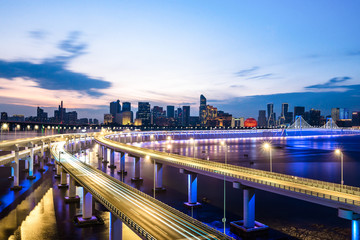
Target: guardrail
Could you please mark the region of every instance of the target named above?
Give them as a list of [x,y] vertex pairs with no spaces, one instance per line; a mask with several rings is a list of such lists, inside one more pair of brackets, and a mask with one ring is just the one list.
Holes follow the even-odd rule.
[[[318,192],[306,190],[295,187],[291,187],[281,184],[277,184],[270,181],[259,180],[255,178],[255,176],[259,176],[276,179],[318,188],[338,192],[359,196],[360,196],[360,188],[356,187],[322,181],[288,175],[243,167],[227,164],[220,163],[173,154],[141,148],[129,145],[125,145],[126,147],[134,150],[135,151],[143,151],[143,154],[153,153],[161,156],[165,158],[169,161],[179,165],[214,173],[248,181],[292,191],[322,198],[354,205],[356,206],[360,206],[360,201],[339,197],[329,194],[322,194]],[[212,167],[222,168],[225,170],[237,171],[239,174],[234,174],[223,171],[218,171],[211,168]],[[123,144],[109,139],[107,139],[103,136],[103,138],[113,144]],[[247,177],[239,175],[240,173],[244,173],[254,175],[254,177]],[[195,165],[199,164],[203,166]]]

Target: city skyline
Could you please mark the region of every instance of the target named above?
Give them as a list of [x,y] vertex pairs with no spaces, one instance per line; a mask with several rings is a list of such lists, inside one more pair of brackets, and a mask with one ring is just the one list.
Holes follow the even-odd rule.
[[[286,2],[274,4],[263,1],[259,5],[248,1],[210,2],[153,2],[122,3],[109,1],[104,5],[89,3],[86,8],[80,3],[67,2],[44,4],[40,1],[35,1],[30,5],[21,5],[14,2],[5,2],[1,8],[0,70],[0,110],[13,114],[32,115],[38,105],[51,113],[62,99],[70,110],[75,110],[83,117],[100,119],[108,109],[108,103],[115,99],[131,102],[136,110],[137,102],[144,101],[159,106],[173,105],[178,106],[189,105],[193,116],[197,115],[199,106],[198,97],[201,93],[207,96],[208,102],[237,117],[256,117],[258,110],[266,109],[266,103],[274,103],[274,111],[279,113],[283,102],[289,103],[291,110],[295,106],[319,109],[325,115],[329,115],[332,108],[347,108],[351,111],[359,111],[359,70],[358,66],[360,54],[358,45],[360,35],[357,31],[360,19],[357,13],[360,5],[356,0],[343,3],[320,1],[309,3]],[[65,20],[58,9],[70,9]]]

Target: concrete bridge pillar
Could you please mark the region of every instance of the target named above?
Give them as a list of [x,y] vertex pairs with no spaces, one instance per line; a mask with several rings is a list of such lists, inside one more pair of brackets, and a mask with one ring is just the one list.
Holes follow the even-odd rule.
[[360,221],[359,219],[357,220],[352,220],[352,240],[360,240]]
[[108,166],[110,169],[114,169],[116,168],[115,163],[115,151],[112,149],[110,149],[110,165]]
[[180,169],[180,173],[182,173],[187,174],[188,182],[188,201],[184,203],[185,206],[190,207],[196,207],[201,206],[201,202],[200,204],[197,200],[197,173],[191,172],[184,169]]
[[76,195],[76,189],[75,180],[70,174],[69,179],[69,183],[68,196],[65,197],[65,203],[79,202],[80,200],[79,196]]
[[43,172],[45,171],[44,166],[45,150],[44,152],[45,146],[44,148],[45,143],[43,141],[41,144],[40,159],[40,168],[38,170],[39,172]]
[[[30,171],[29,170],[29,158],[27,157],[24,158],[25,162],[25,167],[23,171],[26,172]],[[25,150],[28,150],[28,148],[26,145]]]
[[244,223],[244,227],[247,228],[254,228],[255,224],[255,190],[252,188],[244,188],[243,191],[243,209]]
[[21,190],[22,188],[22,186],[19,186],[19,149],[18,145],[15,145],[15,149],[14,154],[15,154],[14,161],[11,165],[13,169],[13,178],[14,180],[13,187],[10,188],[10,189],[15,191],[17,190]]
[[353,221],[352,222],[352,240],[360,240],[360,214],[358,213],[354,213],[353,211],[345,209],[339,208],[338,211],[338,216],[345,219]]
[[110,212],[110,218],[109,235],[109,239],[112,240],[122,240],[122,222],[117,216]]
[[109,162],[108,159],[108,147],[107,149],[104,145],[103,147],[103,163],[108,163]]
[[61,176],[61,167],[59,163],[58,165],[57,161],[55,165],[56,171],[56,175],[55,173],[54,178],[60,178]]
[[133,181],[140,181],[144,180],[140,177],[140,157],[134,156],[133,155],[134,159],[134,177],[130,180]]
[[163,191],[167,190],[163,187],[163,180],[162,182],[163,176],[163,164],[161,163],[157,163],[155,162],[155,180],[155,191]]
[[34,164],[34,149],[32,146],[30,149],[29,167],[29,170],[27,179],[35,179],[35,176],[33,176]]
[[123,152],[119,152],[120,156],[120,171],[119,169],[118,174],[127,174],[127,171],[125,169],[125,153]]
[[87,191],[87,190],[83,188],[83,197],[82,214],[82,218],[86,220],[86,219],[90,219],[92,218],[93,208],[92,201],[92,197],[91,193]]
[[60,180],[60,184],[58,184],[58,187],[61,188],[66,188],[68,187],[67,180],[67,174],[65,170],[61,167]]

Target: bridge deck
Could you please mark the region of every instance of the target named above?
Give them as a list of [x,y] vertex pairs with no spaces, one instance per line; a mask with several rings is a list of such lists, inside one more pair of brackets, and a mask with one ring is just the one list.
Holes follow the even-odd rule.
[[[99,201],[122,220],[126,224],[145,239],[232,239],[196,220],[181,212],[180,212],[153,198],[88,165],[80,161],[66,152],[61,157],[61,164],[71,176],[72,176]],[[64,151],[63,147],[64,143],[60,144],[54,144],[51,151],[56,158],[60,151]]]
[[104,135],[100,135],[94,138],[97,142],[117,151],[126,152],[132,155],[143,157],[148,156],[152,159],[171,165],[212,176],[223,180],[225,174],[227,181],[239,181],[241,184],[258,188],[267,191],[275,192],[284,195],[318,203],[326,206],[335,207],[343,207],[352,210],[356,212],[360,212],[360,188],[332,183],[328,182],[309,179],[283,174],[226,164],[183,156],[142,148],[107,139]]

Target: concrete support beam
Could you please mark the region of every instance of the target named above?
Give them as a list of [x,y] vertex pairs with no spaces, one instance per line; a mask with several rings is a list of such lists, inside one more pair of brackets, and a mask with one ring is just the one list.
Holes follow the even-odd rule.
[[134,177],[130,180],[133,181],[140,181],[144,180],[139,176],[141,176],[140,173],[140,157],[134,156]]
[[70,174],[69,179],[69,185],[68,194],[65,198],[65,203],[79,202],[80,200],[79,196],[76,195],[76,187],[75,180]]
[[107,149],[104,145],[103,147],[103,163],[108,163],[108,147]]
[[252,188],[244,188],[243,191],[243,209],[244,223],[244,227],[247,228],[254,228],[255,224],[255,190]]
[[190,207],[198,207],[202,204],[197,201],[197,173],[195,173],[182,169],[180,169],[180,173],[182,173],[187,174],[188,182],[188,201],[184,203],[185,206]]
[[112,240],[122,240],[122,221],[118,218],[114,214],[110,212],[110,218],[109,235],[109,239]]
[[14,155],[15,153],[14,161],[11,165],[13,169],[13,178],[14,180],[13,187],[9,188],[12,190],[18,190],[22,189],[22,186],[19,186],[19,148],[16,144]]
[[155,163],[155,181],[155,191],[163,191],[167,190],[163,187],[163,164],[161,163]]
[[44,148],[45,143],[43,141],[41,145],[40,160],[40,168],[38,170],[39,172],[43,172],[45,171],[44,166],[45,150],[45,146]]
[[55,178],[60,178],[61,176],[61,168],[60,164],[56,163],[56,173],[54,177]]
[[112,169],[115,169],[116,168],[115,163],[115,151],[112,149],[110,149],[110,165],[108,167]]
[[359,219],[357,220],[352,220],[352,240],[360,240],[360,221]]
[[353,221],[352,222],[352,240],[360,240],[360,214],[354,212],[350,210],[339,208],[338,211],[338,216],[345,219]]
[[123,152],[118,153],[120,154],[120,171],[119,169],[118,174],[127,174],[127,171],[125,169],[125,153]]
[[60,184],[57,186],[60,188],[66,188],[68,187],[67,180],[67,174],[65,170],[63,168],[61,171],[60,177],[61,175]]
[[92,201],[92,197],[91,193],[90,193],[85,189],[83,189],[83,197],[82,214],[82,218],[85,219],[90,219],[92,218],[93,208]]
[[34,166],[34,149],[32,146],[30,149],[29,167],[29,170],[27,179],[35,179],[35,176],[33,176]]

